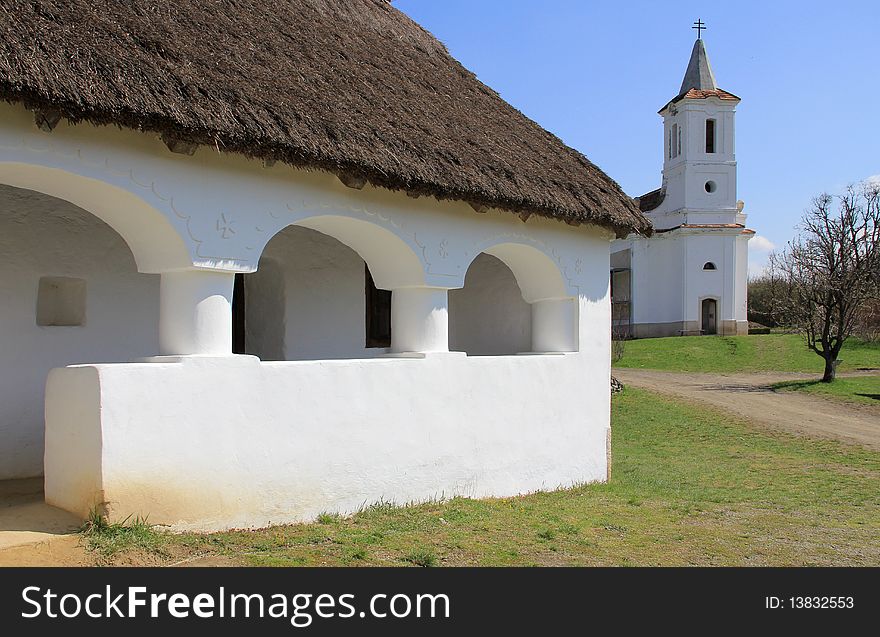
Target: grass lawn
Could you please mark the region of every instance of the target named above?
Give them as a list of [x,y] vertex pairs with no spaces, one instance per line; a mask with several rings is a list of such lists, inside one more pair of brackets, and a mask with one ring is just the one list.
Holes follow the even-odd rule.
[[83,536],[99,561],[128,564],[172,562],[199,555],[217,556],[240,564],[289,566],[312,565],[880,565],[880,454],[835,443],[760,432],[724,415],[629,388],[613,399],[614,468],[611,482],[519,497],[482,501],[461,498],[401,508],[378,504],[346,519],[327,514],[312,524],[285,526],[256,531],[173,535],[155,531],[142,524],[97,528]]
[[773,385],[773,389],[784,391],[800,391],[827,397],[854,402],[858,402],[880,406],[880,376],[864,376],[862,377],[837,378],[831,383],[823,383],[819,381],[787,381]]
[[[640,368],[688,372],[752,372],[761,371],[822,373],[824,366],[823,359],[807,348],[799,335],[787,334],[770,334],[729,337],[701,336],[675,337],[633,340],[626,343],[623,357],[616,363],[616,367]],[[850,338],[841,350],[839,372],[862,368],[880,368],[880,342],[870,343]]]

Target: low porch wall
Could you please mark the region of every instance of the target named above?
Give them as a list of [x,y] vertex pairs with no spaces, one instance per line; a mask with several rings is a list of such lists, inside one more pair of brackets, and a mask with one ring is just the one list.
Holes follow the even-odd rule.
[[308,520],[323,512],[348,513],[381,500],[403,503],[450,496],[504,496],[606,479],[606,436],[610,421],[609,368],[579,353],[488,357],[471,357],[454,353],[412,358],[263,362],[253,357],[193,358],[180,361],[77,366],[52,370],[46,394],[45,494],[47,502],[84,516],[97,504],[118,521],[132,514],[179,529],[212,530]]

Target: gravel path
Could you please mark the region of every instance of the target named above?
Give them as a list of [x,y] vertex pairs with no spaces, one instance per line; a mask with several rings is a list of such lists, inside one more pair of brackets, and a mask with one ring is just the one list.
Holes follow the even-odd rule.
[[748,419],[761,426],[806,436],[828,438],[880,450],[880,406],[847,403],[832,399],[793,391],[775,392],[769,386],[782,381],[815,378],[807,375],[776,373],[747,373],[727,374],[683,373],[636,369],[615,368],[613,374],[625,384],[712,405]]

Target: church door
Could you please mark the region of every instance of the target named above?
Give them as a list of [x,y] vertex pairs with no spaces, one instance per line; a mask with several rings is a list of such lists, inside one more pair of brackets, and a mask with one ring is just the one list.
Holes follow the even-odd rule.
[[701,327],[704,334],[713,335],[717,333],[716,320],[716,314],[717,304],[715,299],[704,299],[702,302],[702,322]]

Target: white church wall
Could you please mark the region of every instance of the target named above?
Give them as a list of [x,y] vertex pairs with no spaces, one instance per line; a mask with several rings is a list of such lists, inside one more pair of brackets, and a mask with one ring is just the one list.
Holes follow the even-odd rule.
[[[687,279],[685,313],[685,320],[699,324],[701,320],[701,301],[705,298],[714,298],[718,301],[717,312],[719,334],[733,335],[747,331],[747,326],[739,324],[746,320],[744,295],[747,287],[744,272],[743,264],[747,264],[747,252],[742,249],[748,239],[743,235],[730,233],[724,234],[711,231],[684,236],[683,240],[687,242]],[[716,270],[703,270],[704,265],[708,262],[715,264]]]
[[635,336],[676,335],[682,328],[682,248],[677,237],[657,237],[649,240],[636,238],[633,242],[632,308],[634,324],[638,326],[635,331]]
[[451,351],[462,351],[472,355],[497,355],[531,351],[531,305],[523,299],[522,293],[512,272],[500,259],[487,254],[479,254],[468,270],[464,288],[449,291],[449,346]]
[[[731,296],[732,286],[727,284],[732,264],[732,255],[730,249],[732,242],[729,237],[701,234],[703,235],[686,235],[680,239],[686,246],[686,284],[684,310],[685,320],[699,324],[701,320],[701,301],[705,298],[713,298],[717,300],[718,320],[724,320],[730,316],[733,305]],[[704,270],[704,265],[710,261],[716,266],[716,270]]]
[[740,235],[736,237],[735,254],[736,252],[735,263],[734,304],[735,309],[733,318],[738,322],[738,333],[747,332],[748,328],[747,308],[748,302],[748,242],[752,235]]
[[[96,217],[67,202],[28,190],[0,186],[0,382],[0,479],[17,478],[41,475],[43,471],[43,396],[46,377],[50,369],[74,363],[128,361],[138,357],[156,354],[158,350],[158,276],[138,273],[131,252],[120,236]],[[37,325],[38,288],[42,277],[74,278],[84,282],[85,313],[82,325]]]

